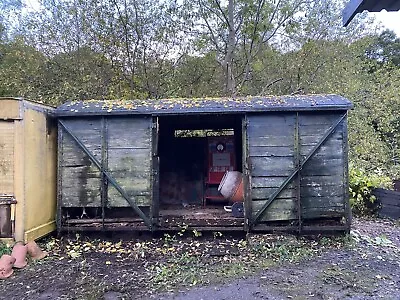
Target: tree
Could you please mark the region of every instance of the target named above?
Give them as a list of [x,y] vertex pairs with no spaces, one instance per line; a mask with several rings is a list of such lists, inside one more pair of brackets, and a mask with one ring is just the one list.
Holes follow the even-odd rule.
[[199,51],[210,51],[211,48],[216,55],[216,59],[220,65],[224,73],[225,88],[224,92],[228,95],[234,95],[240,92],[246,82],[250,79],[252,70],[251,66],[254,59],[262,50],[280,31],[284,31],[291,27],[291,21],[296,19],[296,13],[300,11],[305,3],[310,1],[296,0],[290,0],[270,1],[260,0],[256,1],[238,0],[230,0],[226,2],[218,0],[198,0],[195,4],[187,5],[191,10],[195,12],[195,33],[200,41],[200,46]]

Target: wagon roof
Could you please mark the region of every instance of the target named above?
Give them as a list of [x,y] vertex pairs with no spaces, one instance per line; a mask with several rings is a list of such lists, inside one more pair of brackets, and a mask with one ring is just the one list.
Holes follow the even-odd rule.
[[346,27],[348,25],[357,13],[361,13],[365,10],[372,12],[379,12],[384,9],[387,11],[396,11],[400,9],[400,0],[350,0],[346,5],[343,11],[343,23]]
[[325,110],[347,110],[352,108],[352,103],[342,96],[329,94],[330,95],[306,95],[284,96],[253,96],[229,98],[182,98],[151,100],[97,100],[73,101],[60,105],[55,112],[56,116],[99,115],[147,114],[150,115],[175,114],[190,114],[235,113],[254,112],[277,111],[302,111]]

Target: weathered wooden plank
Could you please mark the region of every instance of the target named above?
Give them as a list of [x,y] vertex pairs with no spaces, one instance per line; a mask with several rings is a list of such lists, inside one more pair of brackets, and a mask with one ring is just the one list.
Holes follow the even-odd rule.
[[307,208],[324,208],[335,207],[340,206],[340,207],[344,206],[345,199],[344,198],[343,193],[342,195],[332,196],[324,196],[326,195],[320,196],[315,196],[303,195],[302,193],[301,198],[302,207]]
[[[62,147],[63,154],[61,162],[61,166],[89,166],[93,164],[94,166],[94,163],[90,161],[90,159],[77,145],[69,144],[64,143],[61,147]],[[91,151],[97,159],[101,157],[101,148],[97,147],[93,148],[89,151]]]
[[[290,199],[277,199],[273,202],[271,204],[260,218],[260,222],[270,221],[285,220],[296,219],[297,217],[295,212],[296,208],[296,198]],[[264,205],[265,201],[252,201],[252,218],[254,218],[258,212]]]
[[[262,199],[269,199],[271,195],[275,192],[277,188],[253,188],[251,191],[251,196],[253,200]],[[292,198],[296,196],[296,190],[292,188],[292,189],[285,188],[278,196],[280,198]]]
[[343,183],[340,185],[336,185],[316,186],[311,187],[309,186],[303,186],[300,188],[300,192],[302,197],[334,197],[336,196],[343,197],[344,192]]
[[315,158],[311,158],[309,162],[306,164],[302,170],[302,176],[324,176],[331,175],[335,174],[343,176],[344,163],[342,159],[332,159],[328,160]]
[[100,134],[102,127],[101,118],[99,117],[95,117],[97,118],[82,118],[64,119],[63,122],[77,137],[81,137],[81,133],[85,133],[89,132],[96,133]]
[[[286,176],[276,177],[258,177],[254,176],[253,178],[252,176],[251,184],[252,188],[277,188],[281,186],[286,179],[287,178]],[[288,184],[287,188],[292,188],[294,187],[293,183],[289,184]]]
[[151,153],[149,148],[147,149],[109,149],[108,156],[108,167],[110,172],[114,173],[120,171],[127,171],[132,173],[137,172],[149,172],[151,168]]
[[1,99],[0,102],[0,119],[7,120],[11,120],[16,119],[14,120],[22,119],[22,101],[21,101],[14,99]]
[[315,112],[311,113],[300,113],[299,116],[299,124],[300,126],[305,125],[328,125],[328,127],[332,125],[336,120],[342,116],[342,113],[321,113],[317,114]]
[[[336,142],[338,143],[333,143],[331,142],[327,143],[322,146],[315,152],[314,157],[318,157],[337,158],[342,158],[343,156],[343,149],[341,141]],[[305,146],[301,145],[300,148],[300,155],[303,156],[307,156],[312,150],[314,146],[313,145],[309,145]]]
[[108,145],[109,149],[116,148],[151,148],[150,126],[150,122],[148,118],[108,118]]
[[14,142],[15,144],[14,135],[14,121],[0,121],[0,193],[10,194],[14,194]]
[[[151,202],[151,198],[150,187],[147,191],[139,190],[134,190],[124,187],[126,188],[123,187],[126,192],[131,199],[133,199],[138,206],[150,206]],[[110,186],[108,190],[108,202],[107,206],[110,207],[127,207],[131,206],[129,204],[120,194],[113,186]]]
[[[81,131],[82,135],[78,138],[85,146],[87,148],[91,151],[96,149],[101,148],[101,137],[97,135],[97,132],[86,131],[84,134]],[[63,136],[64,138],[63,143],[65,148],[79,147],[70,135],[65,135]],[[74,134],[77,132],[73,132]],[[80,151],[82,151],[81,148]]]
[[62,189],[61,193],[62,195],[62,207],[101,207],[100,186],[100,178],[87,178],[83,181],[79,180],[75,180],[70,177],[63,177]]
[[314,208],[306,208],[302,210],[302,217],[305,219],[323,218],[324,217],[328,218],[337,217],[343,217],[345,214],[345,210],[344,206],[336,206],[338,207],[334,207]]
[[[321,136],[321,137],[328,131],[332,124],[328,125],[304,125],[300,126],[299,131],[300,137],[305,136]],[[341,123],[336,128],[335,132],[343,132],[343,124]]]
[[[322,136],[308,135],[302,136],[300,136],[300,144],[302,148],[309,146],[311,150],[320,140],[321,140]],[[341,133],[333,133],[328,139],[323,145],[323,146],[328,145],[332,145],[340,143],[344,140]]]
[[289,146],[250,146],[249,149],[249,155],[253,157],[259,156],[262,157],[276,157],[289,156],[293,156],[294,154],[294,148]]
[[[310,134],[312,135],[300,135],[300,143],[302,147],[309,146],[315,146],[321,140],[322,136],[323,135],[316,135]],[[342,132],[340,132],[336,131],[336,132],[332,134],[324,144],[325,145],[333,145],[342,142],[343,138]]]
[[289,147],[294,148],[294,137],[289,137],[269,136],[257,137],[249,136],[249,146],[274,146]]
[[334,186],[343,185],[343,175],[341,174],[337,174],[339,175],[332,174],[332,176],[302,176],[301,181],[301,186],[304,187],[313,187],[318,188],[326,186]]
[[62,170],[62,175],[64,179],[64,176],[71,179],[72,180],[84,180],[87,178],[101,178],[101,174],[97,167],[93,164],[94,165],[84,166],[71,166],[63,167]]
[[266,114],[252,115],[248,116],[248,126],[259,125],[273,125],[277,124],[284,125],[294,125],[295,123],[295,113],[288,113],[290,114],[284,113],[276,113],[272,114],[268,113],[270,114]]
[[293,157],[251,157],[250,161],[251,165],[251,176],[286,176],[290,175],[290,173],[294,171],[294,164]]
[[249,136],[254,137],[272,136],[285,137],[294,137],[294,124],[290,125],[282,124],[270,124],[268,125],[257,125],[249,126],[248,128],[248,132]]

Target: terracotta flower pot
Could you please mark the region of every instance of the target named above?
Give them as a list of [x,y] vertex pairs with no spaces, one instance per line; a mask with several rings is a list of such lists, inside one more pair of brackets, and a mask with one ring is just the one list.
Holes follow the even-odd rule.
[[39,260],[47,256],[47,254],[46,252],[41,250],[39,246],[37,245],[35,241],[31,241],[26,244],[27,249],[28,253],[33,260]]
[[0,279],[5,279],[9,277],[13,274],[13,270],[12,267],[16,260],[15,258],[9,255],[2,255],[2,256],[0,259]]
[[23,268],[27,265],[27,261],[26,257],[27,253],[27,248],[22,242],[18,242],[14,245],[11,256],[15,258],[16,260],[15,264],[14,262],[14,267],[17,268]]

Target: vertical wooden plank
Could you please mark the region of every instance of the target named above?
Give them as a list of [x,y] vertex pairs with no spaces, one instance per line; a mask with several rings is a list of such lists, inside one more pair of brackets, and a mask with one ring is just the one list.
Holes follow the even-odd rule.
[[[301,168],[297,173],[296,179],[295,181],[296,197],[296,201],[298,228],[298,232],[301,233],[302,226],[301,209],[301,194],[300,196],[301,188]],[[295,135],[295,143],[294,141],[295,153],[294,157],[295,159],[295,167],[296,169],[300,167],[301,159],[301,151],[300,146],[301,148],[299,129],[299,113],[296,113]]]
[[158,226],[159,216],[159,203],[160,199],[159,194],[160,189],[159,180],[159,157],[158,153],[159,131],[159,122],[158,117],[153,117],[152,124],[152,135],[151,139],[152,149],[152,171],[151,190],[152,196],[151,205],[150,209],[152,218],[153,230]]
[[244,226],[244,230],[248,232],[252,229],[250,227],[252,215],[251,181],[249,161],[249,143],[247,131],[248,125],[248,120],[246,114],[242,119],[242,145],[243,149],[242,160],[243,180],[244,196],[244,209],[245,215]]
[[108,150],[107,152],[108,147],[107,126],[107,119],[104,117],[102,117],[101,124],[101,152],[102,150],[101,159],[101,199],[102,221],[102,225],[104,230],[105,209],[106,203],[107,205],[108,195],[108,182],[105,174],[104,171],[107,171],[108,161]]
[[24,237],[25,212],[25,196],[24,171],[24,166],[25,160],[24,151],[25,147],[24,140],[24,120],[14,122],[15,127],[15,131],[14,162],[14,193],[16,201],[17,201],[15,213],[15,228],[14,237],[16,241],[23,241]]
[[5,194],[14,195],[14,154],[15,134],[14,121],[4,121],[0,120],[0,194]]
[[[112,176],[129,197],[133,198],[137,205],[142,206],[152,206],[152,171],[153,167],[152,136],[152,120],[150,117],[142,116],[140,117],[110,117],[108,120],[107,130],[108,142],[107,148],[108,154],[108,170]],[[109,185],[108,192],[108,207],[128,207],[129,203],[124,198],[114,187]]]
[[348,118],[348,113],[346,113],[346,117],[343,121],[343,129],[342,133],[343,137],[342,139],[343,153],[343,167],[344,165],[343,173],[343,177],[344,183],[343,181],[344,189],[344,195],[345,215],[347,231],[349,233],[350,231],[352,215],[351,210],[349,199],[349,183],[348,160],[348,126],[347,122]]
[[59,236],[61,232],[62,220],[62,205],[63,201],[62,196],[62,177],[63,151],[64,144],[63,133],[63,129],[61,125],[57,122],[58,131],[57,146],[58,144],[57,159],[57,211],[56,216],[57,232]]

